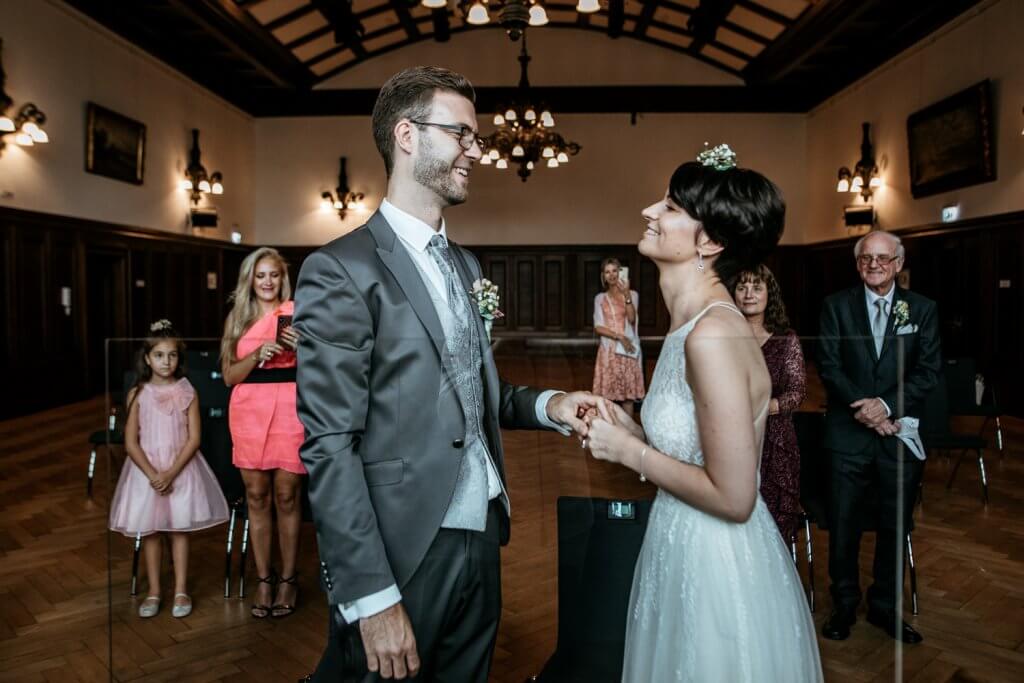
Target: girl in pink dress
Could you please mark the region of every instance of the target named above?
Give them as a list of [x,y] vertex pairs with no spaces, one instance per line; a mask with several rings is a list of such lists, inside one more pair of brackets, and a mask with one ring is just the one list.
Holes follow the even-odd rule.
[[594,303],[594,329],[600,340],[594,374],[593,393],[621,404],[628,413],[632,413],[634,403],[645,396],[642,362],[637,331],[637,316],[638,294],[630,289],[628,281],[619,280],[621,265],[617,259],[609,258],[602,262],[602,281],[606,290],[596,295]]
[[[290,324],[293,306],[286,262],[276,250],[264,246],[246,257],[241,266],[238,283],[232,296],[233,307],[226,321],[221,350],[223,376],[227,385],[233,387],[229,407],[229,423],[233,445],[233,462],[240,470],[246,489],[250,536],[258,577],[255,599],[250,611],[254,618],[283,617],[293,613],[297,600],[297,577],[296,566],[301,518],[300,500],[302,476],[306,473],[299,456],[299,449],[304,439],[304,430],[296,413],[295,352],[297,337]],[[279,580],[271,563],[272,503],[276,509],[282,571]],[[272,594],[277,583],[276,596]]]
[[220,524],[228,520],[228,506],[212,470],[199,454],[200,416],[195,390],[184,375],[184,343],[165,319],[154,324],[138,355],[135,386],[128,392],[125,446],[129,458],[122,470],[111,505],[109,528],[130,537],[142,536],[148,581],[148,592],[138,611],[140,617],[152,617],[158,612],[161,600],[160,579],[162,544],[160,533],[168,534],[171,541],[175,579],[175,592],[172,613],[174,617],[186,617],[191,611],[191,600],[186,590],[189,547],[188,533]]

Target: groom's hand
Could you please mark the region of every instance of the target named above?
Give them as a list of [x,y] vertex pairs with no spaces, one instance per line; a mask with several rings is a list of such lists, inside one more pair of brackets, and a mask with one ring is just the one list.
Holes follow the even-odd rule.
[[554,395],[548,402],[546,408],[547,416],[553,421],[566,425],[582,438],[588,434],[588,426],[583,418],[589,412],[596,410],[600,398],[589,392],[579,391]]
[[359,625],[369,671],[379,673],[380,677],[386,679],[394,678],[401,679],[419,674],[420,662],[411,623],[401,602],[393,606],[373,616],[360,619]]

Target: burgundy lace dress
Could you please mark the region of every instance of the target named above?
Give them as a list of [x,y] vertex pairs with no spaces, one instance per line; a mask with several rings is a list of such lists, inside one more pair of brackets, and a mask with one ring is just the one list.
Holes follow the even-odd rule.
[[772,381],[772,397],[778,400],[780,412],[768,416],[761,465],[760,492],[785,541],[789,543],[800,523],[800,455],[791,414],[799,408],[806,395],[805,363],[799,340],[795,332],[789,330],[783,333],[776,333],[763,344],[762,349]]

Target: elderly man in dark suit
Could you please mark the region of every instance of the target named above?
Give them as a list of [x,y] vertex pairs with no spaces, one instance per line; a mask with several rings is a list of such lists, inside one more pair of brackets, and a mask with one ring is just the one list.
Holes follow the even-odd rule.
[[823,628],[824,637],[841,641],[849,636],[860,598],[858,558],[865,502],[871,492],[879,507],[873,574],[874,582],[868,591],[868,621],[905,643],[920,643],[922,636],[898,616],[897,604],[902,604],[903,573],[901,548],[908,528],[924,464],[899,445],[900,417],[920,417],[925,399],[939,381],[941,365],[936,303],[920,295],[896,286],[895,281],[904,264],[904,248],[897,236],[877,230],[860,239],[855,246],[856,267],[864,284],[829,296],[823,304],[820,323],[819,370],[828,395],[825,447],[832,457],[829,559],[833,610]]
[[501,614],[499,545],[508,541],[511,504],[507,490],[500,427],[587,431],[579,415],[596,407],[596,398],[584,391],[568,394],[511,385],[500,381],[478,305],[469,295],[482,270],[474,255],[448,239],[442,211],[467,199],[471,170],[482,154],[471,85],[464,77],[438,67],[416,67],[397,74],[383,86],[373,111],[374,136],[388,175],[387,196],[367,224],[309,255],[298,278],[294,324],[301,337],[298,347],[298,411],[307,436],[300,455],[309,472],[309,492],[317,534],[322,580],[331,608],[330,639],[313,681],[374,681],[384,678],[485,683]]

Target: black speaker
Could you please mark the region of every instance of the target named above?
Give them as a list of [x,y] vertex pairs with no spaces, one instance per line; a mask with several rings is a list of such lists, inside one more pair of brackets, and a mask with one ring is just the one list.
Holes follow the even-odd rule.
[[558,520],[558,591],[559,599],[557,649],[537,678],[544,683],[617,683],[621,682],[627,612],[634,571],[649,516],[651,501],[569,497],[560,497],[557,502]]

